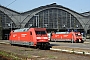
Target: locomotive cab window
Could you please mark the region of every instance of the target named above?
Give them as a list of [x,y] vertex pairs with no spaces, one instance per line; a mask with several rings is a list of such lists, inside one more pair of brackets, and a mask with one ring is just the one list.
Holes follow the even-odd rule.
[[32,32],[30,32],[30,35],[32,35]]
[[76,36],[81,36],[81,34],[76,34]]
[[36,35],[41,34],[46,34],[46,32],[44,31],[35,31]]

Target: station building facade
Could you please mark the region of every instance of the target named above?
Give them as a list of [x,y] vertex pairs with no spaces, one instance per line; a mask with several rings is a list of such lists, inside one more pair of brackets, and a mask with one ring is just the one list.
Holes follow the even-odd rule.
[[2,34],[0,36],[3,36],[0,38],[4,39],[8,39],[9,34],[11,30],[22,28],[38,27],[45,28],[46,28],[48,32],[55,31],[71,31],[69,30],[79,31],[85,33],[90,33],[90,15],[86,14],[83,13],[83,14],[78,13],[68,8],[64,7],[60,5],[58,5],[55,3],[47,5],[44,6],[41,6],[37,8],[35,8],[29,11],[23,12],[22,13],[18,12],[15,11],[0,5],[0,29]]

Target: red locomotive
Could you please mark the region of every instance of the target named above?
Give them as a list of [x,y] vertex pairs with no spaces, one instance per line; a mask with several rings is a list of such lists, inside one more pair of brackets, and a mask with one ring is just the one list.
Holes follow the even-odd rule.
[[57,33],[52,33],[51,36],[50,41],[69,41],[78,43],[79,42],[83,43],[84,41],[81,33],[79,32],[55,32]]
[[46,28],[25,28],[21,29],[17,29],[10,32],[9,41],[10,39],[10,44],[12,45],[16,44],[20,45],[33,46],[40,49],[50,49],[51,48],[50,44],[48,40],[48,36],[46,30]]

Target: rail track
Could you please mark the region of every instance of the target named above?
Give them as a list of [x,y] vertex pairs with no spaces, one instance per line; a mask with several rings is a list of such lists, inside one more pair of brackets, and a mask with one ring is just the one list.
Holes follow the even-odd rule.
[[[37,60],[77,60],[75,59],[79,60],[83,60],[81,59],[88,60],[90,59],[90,55],[85,55],[77,54],[62,52],[55,51],[47,50],[43,50],[31,48],[23,46],[24,47],[20,46],[11,46],[7,41],[6,45],[4,42],[0,44],[0,50],[3,51],[4,51],[18,55],[22,57],[25,57],[26,59],[26,60],[30,59]],[[77,59],[77,57],[78,57],[78,58]]]

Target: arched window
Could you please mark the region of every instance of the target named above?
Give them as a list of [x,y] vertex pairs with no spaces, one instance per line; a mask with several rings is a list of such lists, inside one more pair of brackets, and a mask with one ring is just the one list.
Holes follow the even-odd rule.
[[1,26],[4,28],[2,29],[11,28],[11,23],[13,28],[16,26],[13,22],[9,17],[7,17],[9,16],[0,11],[0,16]]
[[[59,29],[68,28],[66,29],[70,28],[68,29],[74,28],[78,29],[76,28],[82,28],[82,26],[79,21],[78,21],[76,17],[73,16],[73,15],[66,11],[61,9],[53,8],[49,8],[51,9],[47,9],[37,13],[38,14],[34,14],[36,15],[32,17],[25,26],[25,27],[29,27],[29,24],[32,24],[32,26],[36,26],[37,25],[39,27],[45,27],[48,29]],[[47,25],[48,26],[46,26],[46,25]]]

